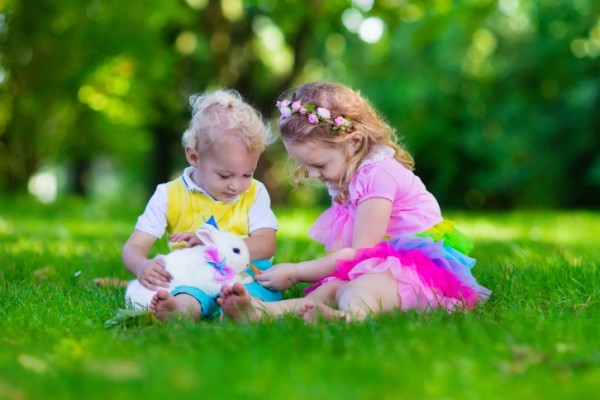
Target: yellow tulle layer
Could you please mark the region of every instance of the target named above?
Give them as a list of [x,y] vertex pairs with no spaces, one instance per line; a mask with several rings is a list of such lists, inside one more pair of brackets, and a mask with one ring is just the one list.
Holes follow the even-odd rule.
[[473,243],[461,232],[455,228],[456,222],[447,220],[437,224],[431,228],[424,232],[416,234],[413,236],[424,237],[430,237],[435,241],[444,240],[444,244],[450,246],[464,254],[467,255],[473,250]]

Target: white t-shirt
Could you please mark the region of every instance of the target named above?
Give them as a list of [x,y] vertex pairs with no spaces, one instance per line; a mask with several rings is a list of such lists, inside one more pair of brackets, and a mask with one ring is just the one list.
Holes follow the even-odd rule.
[[[143,214],[138,219],[135,229],[149,234],[159,239],[164,235],[167,225],[167,184],[163,183],[158,185],[155,192],[150,199]],[[270,197],[266,188],[262,182],[257,181],[255,195],[255,199],[248,213],[249,229],[250,234],[255,231],[260,229],[267,228],[278,230],[279,226],[276,218],[270,207]],[[212,198],[205,190],[197,185],[191,178],[191,174],[195,168],[190,166],[185,169],[182,176],[185,186],[191,191],[198,191],[203,193]],[[239,197],[231,201],[237,201]]]

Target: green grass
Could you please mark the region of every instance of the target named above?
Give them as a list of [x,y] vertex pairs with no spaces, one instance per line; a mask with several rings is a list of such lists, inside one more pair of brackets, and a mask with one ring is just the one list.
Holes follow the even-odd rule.
[[[600,213],[574,212],[447,213],[475,243],[478,262],[474,272],[479,282],[493,290],[492,298],[479,309],[466,313],[402,313],[380,316],[360,324],[324,323],[311,327],[292,317],[247,326],[216,322],[156,324],[140,323],[109,330],[102,325],[123,305],[123,291],[95,287],[90,280],[99,276],[130,277],[120,261],[120,248],[133,228],[139,210],[127,206],[105,207],[72,200],[44,207],[29,200],[0,199],[0,399],[109,398],[163,399],[184,396],[196,398],[383,399],[451,399],[596,398],[600,373],[599,297]],[[277,260],[296,261],[323,254],[321,247],[305,238],[305,232],[320,210],[281,210],[276,210],[281,222]],[[299,287],[286,292],[287,297],[300,294]]]

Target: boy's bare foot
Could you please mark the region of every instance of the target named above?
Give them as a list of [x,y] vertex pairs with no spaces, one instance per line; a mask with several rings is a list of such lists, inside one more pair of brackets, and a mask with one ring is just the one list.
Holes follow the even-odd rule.
[[152,297],[150,304],[150,310],[159,320],[164,321],[170,320],[177,309],[177,303],[174,296],[171,295],[168,291],[164,290],[160,290]]
[[226,285],[222,287],[220,296],[217,300],[217,302],[222,308],[224,313],[235,322],[243,322],[256,321],[262,318],[263,315],[264,303],[258,299],[252,297],[241,283],[236,283],[232,286]]
[[188,316],[193,319],[198,319],[201,313],[201,309],[199,310],[200,305],[192,296],[184,295],[173,296],[167,290],[160,290],[152,297],[150,304],[150,310],[160,321],[167,321],[171,319],[175,316]]
[[322,304],[307,303],[302,305],[298,311],[297,314],[307,322],[313,324],[321,320],[333,320],[349,322],[349,318],[348,314],[338,310],[332,308],[326,305]]

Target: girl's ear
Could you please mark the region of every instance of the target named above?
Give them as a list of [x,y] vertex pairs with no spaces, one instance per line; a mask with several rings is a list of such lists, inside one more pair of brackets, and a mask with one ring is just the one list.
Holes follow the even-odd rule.
[[355,131],[349,134],[348,142],[348,151],[349,149],[351,155],[353,155],[360,149],[363,138],[363,137],[360,131]]
[[189,164],[192,166],[196,167],[198,162],[199,156],[197,150],[189,146],[186,146],[185,149],[186,158]]

